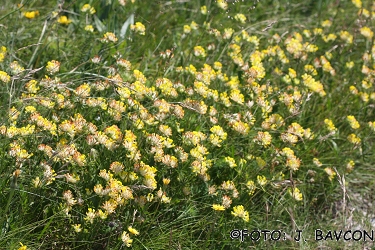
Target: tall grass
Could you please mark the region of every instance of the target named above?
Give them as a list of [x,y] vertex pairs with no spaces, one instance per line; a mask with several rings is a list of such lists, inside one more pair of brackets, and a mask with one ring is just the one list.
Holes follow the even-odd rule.
[[[130,247],[137,249],[242,249],[247,248],[272,249],[361,248],[371,246],[372,242],[315,241],[314,230],[371,230],[370,192],[373,184],[372,168],[375,124],[374,105],[374,51],[372,27],[375,8],[370,1],[205,1],[190,0],[184,1],[38,1],[29,0],[19,4],[8,3],[0,9],[0,177],[0,247],[6,249],[120,249]],[[281,231],[281,240],[251,240],[248,236],[242,241],[229,237],[234,229]],[[364,210],[358,209],[357,201],[369,206]],[[296,241],[298,230],[302,230],[302,240]]]

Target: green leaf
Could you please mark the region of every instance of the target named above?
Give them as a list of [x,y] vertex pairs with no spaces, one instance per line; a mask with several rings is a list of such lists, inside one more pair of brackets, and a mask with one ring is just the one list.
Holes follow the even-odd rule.
[[134,23],[134,14],[131,14],[128,18],[124,23],[122,26],[120,33],[120,38],[123,39],[124,39],[126,32],[129,26],[129,25],[133,25]]
[[97,16],[94,16],[95,22],[96,27],[99,32],[104,32],[106,29],[106,27],[100,20]]

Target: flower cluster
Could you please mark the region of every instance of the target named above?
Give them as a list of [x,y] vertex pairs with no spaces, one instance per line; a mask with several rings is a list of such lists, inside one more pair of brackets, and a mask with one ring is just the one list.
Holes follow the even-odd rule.
[[146,29],[144,25],[140,22],[136,22],[135,24],[130,26],[131,30],[132,30],[141,35],[145,35],[145,31]]
[[[194,201],[194,209],[206,215],[222,216],[226,220],[242,220],[249,223],[252,208],[248,204],[261,196],[286,199],[296,204],[311,197],[309,192],[324,182],[333,184],[341,171],[350,172],[361,166],[357,150],[363,153],[368,145],[372,145],[371,135],[375,130],[375,121],[371,120],[371,112],[375,98],[374,86],[375,78],[373,32],[370,27],[375,8],[366,11],[359,0],[352,0],[354,6],[363,12],[359,17],[355,12],[357,34],[349,30],[335,30],[335,19],[327,19],[314,26],[279,34],[274,30],[272,35],[256,34],[243,27],[252,16],[234,12],[226,0],[217,0],[214,5],[201,6],[196,19],[181,23],[173,34],[173,46],[164,48],[164,42],[151,49],[154,40],[134,39],[138,35],[146,36],[146,27],[140,22],[130,25],[134,38],[120,39],[112,32],[107,32],[95,14],[103,11],[87,3],[76,7],[82,12],[71,19],[56,12],[51,14],[58,23],[71,26],[57,25],[58,29],[72,29],[79,26],[89,42],[99,40],[100,44],[84,51],[86,61],[69,69],[76,61],[64,60],[65,54],[57,60],[41,59],[48,75],[39,79],[33,70],[28,69],[22,60],[13,61],[19,52],[0,46],[0,79],[5,95],[3,104],[6,114],[0,124],[0,138],[7,154],[4,160],[10,166],[15,166],[10,175],[13,179],[19,178],[25,188],[32,188],[49,197],[55,195],[59,202],[50,206],[66,215],[72,233],[83,234],[103,223],[121,217],[123,225],[114,226],[113,231],[124,246],[130,247],[135,243],[143,222],[148,223],[149,217],[172,211],[168,216],[175,217],[176,206],[187,207]],[[37,18],[39,11],[23,13],[22,20]],[[211,13],[228,16],[228,20],[219,24]],[[150,29],[150,39],[160,39],[154,24]],[[333,152],[347,152],[348,157],[344,159],[333,158]],[[353,44],[366,50],[359,56],[353,52]],[[114,4],[134,8],[125,4],[131,1],[120,0]],[[300,185],[302,179],[315,185]],[[350,51],[350,60],[342,56]],[[137,51],[138,43],[145,51]]]

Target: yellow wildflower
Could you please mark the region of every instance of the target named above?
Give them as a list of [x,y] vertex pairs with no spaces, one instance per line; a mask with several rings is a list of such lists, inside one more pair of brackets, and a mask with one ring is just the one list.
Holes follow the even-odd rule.
[[129,225],[128,230],[129,232],[134,235],[139,235],[139,232],[135,229],[130,226]]
[[206,57],[206,53],[204,48],[201,46],[195,46],[194,49],[194,55],[198,57]]
[[217,0],[217,3],[218,7],[224,10],[226,10],[228,8],[228,4],[227,4],[226,0]]
[[131,247],[131,245],[133,241],[130,237],[128,233],[124,231],[121,236],[121,240],[124,242],[127,247]]
[[313,162],[315,165],[319,167],[323,165],[319,160],[318,158],[313,158]]
[[322,27],[330,27],[332,25],[332,21],[328,20],[322,21],[322,25],[321,23]]
[[218,204],[213,204],[212,206],[212,210],[213,209],[216,211],[224,211],[225,209],[226,208],[222,205]]
[[82,231],[81,224],[73,224],[72,226],[74,230],[74,231],[78,233]]
[[372,30],[369,27],[365,26],[361,28],[360,31],[361,34],[368,39],[371,40],[374,34]]
[[0,71],[0,80],[6,83],[8,83],[10,81],[10,77],[6,72],[2,71]]
[[168,178],[163,178],[163,183],[164,185],[168,185],[169,184],[171,180]]
[[29,11],[31,12],[27,12],[23,13],[24,16],[29,19],[32,19],[38,16],[39,16],[39,11]]
[[94,32],[94,29],[92,25],[86,25],[85,27],[85,31]]
[[227,156],[229,157],[225,157],[224,160],[225,162],[229,164],[229,167],[233,168],[237,166],[237,165],[234,158]]
[[355,6],[356,7],[360,9],[361,7],[362,9],[362,1],[360,0],[352,0],[352,2]]
[[191,32],[191,27],[188,25],[184,25],[183,30],[184,33],[187,34]]
[[111,32],[106,32],[108,33],[105,33],[102,39],[101,40],[101,41],[106,43],[111,42],[115,43],[116,41],[117,43],[118,39],[115,35],[115,34]]
[[375,121],[371,122],[372,121],[368,122],[369,127],[375,132]]
[[19,242],[21,246],[21,247],[17,249],[19,250],[27,250],[27,246],[22,244],[23,243]]
[[249,192],[248,193],[249,195],[253,195],[256,189],[256,185],[255,185],[254,181],[250,180],[252,181],[248,181],[246,184],[246,188],[247,187]]
[[67,16],[60,16],[57,21],[58,21],[58,23],[66,25],[70,24],[72,21],[73,20],[68,19]]
[[243,206],[241,205],[233,207],[233,211],[230,213],[233,215],[237,217],[243,218],[242,219],[246,222],[250,221],[249,220],[249,213],[246,211],[245,210]]
[[5,46],[1,46],[0,51],[0,63],[3,61],[7,53],[7,48]]
[[204,5],[203,7],[202,5],[200,9],[202,14],[205,15],[207,14],[207,6]]
[[339,33],[341,39],[345,41],[345,42],[349,44],[353,43],[353,36],[347,31],[340,31],[340,35]]
[[357,120],[356,120],[354,116],[347,116],[347,119],[350,124],[350,125],[353,129],[357,129],[361,126],[360,125]]
[[266,131],[265,132],[259,131],[257,135],[254,139],[254,141],[263,146],[266,147],[270,145],[272,141],[272,137],[270,133]]
[[238,13],[234,16],[235,20],[236,20],[243,24],[246,22],[246,16],[242,14]]
[[288,157],[286,161],[286,166],[288,166],[291,170],[295,171],[299,169],[301,161],[300,160],[300,159],[294,156],[290,157]]
[[191,29],[196,30],[197,30],[199,26],[198,25],[196,22],[192,21],[190,25]]
[[131,27],[131,31],[132,30],[141,35],[145,35],[145,31],[146,29],[144,25],[140,22],[136,22],[136,24],[135,25],[131,25],[130,29]]
[[94,219],[96,216],[95,210],[91,208],[88,208],[88,212],[86,212],[86,217],[83,219],[91,223],[92,224]]
[[349,142],[350,142],[356,145],[360,143],[361,141],[361,139],[354,134],[350,134],[347,138]]
[[295,200],[300,201],[303,199],[302,193],[300,191],[297,187],[292,188],[294,189],[289,189],[289,193]]
[[303,77],[302,78],[304,85],[308,87],[312,91],[320,94],[320,96],[325,96],[326,94],[323,87],[322,83],[319,82],[321,81],[316,81],[311,75],[305,74],[301,76]]
[[334,125],[332,121],[333,120],[327,119],[325,119],[324,122],[326,124],[327,128],[329,131],[334,133],[337,129]]
[[17,74],[21,73],[25,70],[24,67],[20,66],[18,61],[13,61],[9,66],[11,69],[12,74],[16,75]]
[[95,8],[90,6],[90,4],[86,4],[82,6],[81,11],[84,12],[88,12],[88,10],[90,14],[92,14],[96,13],[96,12]]
[[348,62],[346,62],[345,67],[349,69],[353,68],[354,66],[354,62],[352,61]]
[[121,165],[121,163],[116,161],[116,162],[111,163],[110,168],[111,171],[115,174],[119,174],[123,171],[124,167],[122,163]]
[[53,61],[49,61],[47,64],[46,69],[50,74],[54,74],[58,72],[60,68],[60,62],[59,62],[55,60],[51,60]]
[[355,163],[353,160],[351,160],[347,163],[346,168],[347,172],[351,172],[353,170]]
[[268,181],[267,180],[265,176],[262,176],[258,175],[257,177],[257,181],[259,185],[263,186],[267,184]]
[[336,172],[331,168],[328,167],[324,169],[325,171],[328,175],[330,181],[332,181],[335,176],[336,176]]

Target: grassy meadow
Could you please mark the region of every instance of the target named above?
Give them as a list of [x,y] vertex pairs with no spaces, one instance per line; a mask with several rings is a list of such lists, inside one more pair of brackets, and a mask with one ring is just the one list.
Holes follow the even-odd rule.
[[[375,188],[375,47],[374,40],[375,20],[375,2],[368,0],[241,0],[167,0],[163,1],[119,0],[21,0],[3,2],[0,11],[0,249],[252,249],[374,249],[373,240],[357,239],[375,228],[374,192]],[[349,240],[327,235],[329,231],[351,231]],[[324,240],[316,240],[316,229],[322,230]]]

